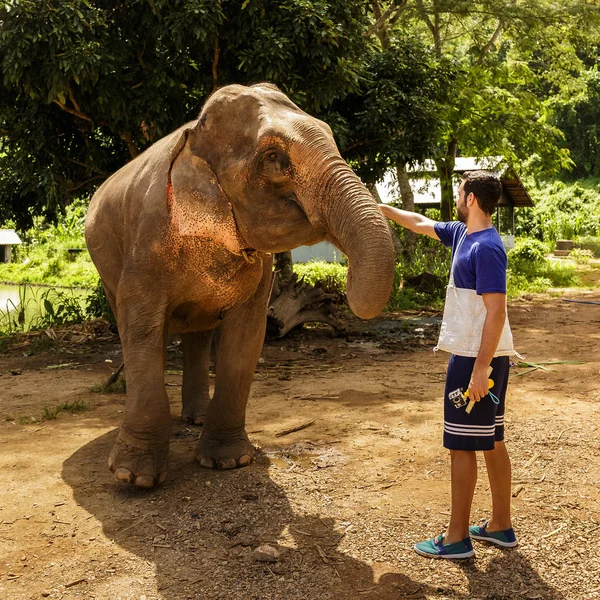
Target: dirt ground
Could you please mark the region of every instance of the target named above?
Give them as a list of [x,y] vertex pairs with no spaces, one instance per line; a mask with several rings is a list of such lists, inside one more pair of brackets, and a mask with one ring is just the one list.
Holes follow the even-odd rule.
[[[513,461],[514,524],[521,546],[509,552],[476,544],[476,558],[455,563],[425,559],[412,552],[413,543],[442,532],[449,517],[449,458],[441,443],[441,414],[446,355],[432,352],[441,315],[428,312],[401,313],[367,323],[351,321],[348,337],[336,337],[326,327],[293,332],[286,340],[266,343],[248,405],[248,432],[259,452],[253,465],[232,471],[207,471],[194,462],[193,449],[200,429],[180,422],[181,356],[176,344],[171,344],[166,379],[174,423],[168,480],[163,487],[148,492],[116,484],[107,468],[107,457],[123,413],[124,395],[92,392],[120,363],[119,343],[101,326],[95,340],[87,328],[60,332],[56,341],[44,334],[16,341],[0,355],[0,599],[5,600],[40,598],[130,600],[263,600],[522,599],[600,599],[600,305],[564,302],[562,298],[545,296],[515,302],[508,307],[517,347],[531,363],[575,361],[533,369],[515,366],[512,370],[507,413],[507,445]],[[482,461],[474,505],[474,522],[489,515],[490,495]],[[57,418],[42,420],[54,407],[84,401],[90,410],[59,413]],[[267,543],[280,553],[276,562],[260,562],[254,550]],[[579,292],[567,298],[600,302],[600,292]],[[312,422],[303,430],[281,434]]]

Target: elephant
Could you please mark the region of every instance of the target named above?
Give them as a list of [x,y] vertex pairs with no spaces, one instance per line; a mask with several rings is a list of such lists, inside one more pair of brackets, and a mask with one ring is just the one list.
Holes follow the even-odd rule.
[[[95,193],[89,205],[85,227],[86,243],[116,318],[127,376],[126,405],[118,436],[109,457],[109,467],[117,480],[148,488],[165,482],[172,420],[164,380],[167,335],[181,335],[183,354],[182,416],[203,425],[195,455],[202,467],[227,469],[250,464],[255,451],[245,431],[246,404],[264,340],[268,304],[273,275],[272,254],[327,240],[348,256],[347,300],[352,311],[360,318],[371,318],[379,314],[389,298],[394,274],[394,250],[390,230],[373,197],[340,155],[329,126],[304,112],[273,84],[263,83],[250,86],[229,85],[216,90],[206,101],[198,117],[155,143],[107,179]],[[208,366],[212,334],[219,327],[214,395],[210,399]]]

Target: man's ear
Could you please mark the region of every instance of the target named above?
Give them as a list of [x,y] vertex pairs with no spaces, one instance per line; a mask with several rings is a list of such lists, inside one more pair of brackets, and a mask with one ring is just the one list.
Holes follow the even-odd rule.
[[180,235],[204,238],[223,246],[233,253],[239,254],[246,246],[237,228],[231,203],[223,191],[215,174],[207,163],[201,157],[194,154],[191,149],[194,145],[194,136],[198,134],[198,126],[184,131],[171,152],[169,174],[167,188],[167,201],[173,225]]

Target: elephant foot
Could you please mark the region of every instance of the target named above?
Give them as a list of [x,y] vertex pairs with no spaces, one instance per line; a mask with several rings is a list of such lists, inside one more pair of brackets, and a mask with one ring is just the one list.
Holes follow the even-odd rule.
[[218,436],[212,435],[205,430],[196,448],[195,457],[202,466],[207,468],[230,469],[246,466],[250,464],[253,458],[255,450],[244,431],[238,434],[223,436]]
[[182,404],[182,420],[186,423],[200,426],[203,425],[206,417],[207,408],[210,401],[210,396],[209,398],[201,400],[197,402],[190,402],[185,399]]
[[117,481],[133,484],[138,487],[145,488],[151,488],[161,484],[165,481],[167,474],[167,466],[169,443],[150,443],[139,440],[125,434],[121,431],[117,440],[114,445],[109,457],[108,464]]
[[199,412],[182,411],[182,419],[184,423],[200,426],[202,426],[204,423],[206,415],[205,411]]

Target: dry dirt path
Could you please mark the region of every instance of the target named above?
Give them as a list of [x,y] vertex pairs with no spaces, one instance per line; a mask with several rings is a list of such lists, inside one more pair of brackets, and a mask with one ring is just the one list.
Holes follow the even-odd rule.
[[[545,370],[512,369],[507,414],[507,445],[513,459],[515,527],[522,545],[512,552],[476,545],[477,558],[453,564],[420,558],[411,550],[414,542],[442,531],[448,519],[448,455],[441,445],[441,402],[446,355],[431,353],[439,316],[432,313],[404,313],[367,326],[354,322],[349,339],[331,337],[327,330],[311,330],[266,345],[248,406],[248,432],[260,451],[251,467],[227,472],[204,470],[193,461],[193,447],[200,430],[179,422],[180,357],[172,350],[167,381],[174,422],[169,478],[165,486],[149,493],[115,484],[105,464],[123,412],[124,396],[92,393],[92,386],[104,380],[121,357],[114,339],[91,343],[81,331],[45,351],[35,350],[42,338],[6,350],[0,360],[0,599],[60,598],[64,599],[259,600],[526,599],[600,599],[600,305],[567,303],[558,298],[515,302],[509,310],[518,349],[532,362],[579,361],[583,364],[557,364]],[[28,414],[40,418],[45,407],[84,400],[92,409],[32,424],[20,424]],[[482,471],[473,506],[477,520],[488,515],[489,489]],[[281,555],[276,563],[258,562],[252,552],[264,543],[275,547]],[[278,437],[277,433],[315,420],[308,428]],[[580,293],[578,297],[600,302],[600,293]]]

